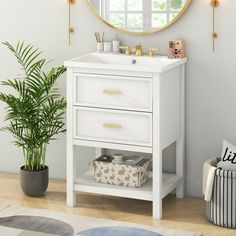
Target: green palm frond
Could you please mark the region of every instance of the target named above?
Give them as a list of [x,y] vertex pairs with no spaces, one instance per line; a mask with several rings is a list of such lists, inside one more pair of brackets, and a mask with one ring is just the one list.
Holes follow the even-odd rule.
[[16,47],[12,46],[9,42],[4,42],[3,44],[7,46],[13,53],[17,60],[20,64],[25,72],[26,75],[29,76],[33,73],[35,69],[39,68],[43,68],[42,67],[46,61],[44,59],[38,60],[37,61],[38,57],[43,53],[37,49],[33,49],[35,48],[31,45],[30,44],[26,45],[25,44],[24,42],[18,42]]
[[48,62],[40,57],[42,53],[29,44],[27,45],[23,42],[19,42],[14,48],[10,43],[6,42],[4,43],[14,55],[24,71],[24,75],[20,78],[3,81],[1,85],[11,87],[14,91],[14,95],[12,94],[0,93],[0,100],[6,104],[6,111],[5,120],[9,122],[8,126],[7,126],[2,129],[11,132],[14,138],[15,146],[22,147],[25,155],[25,167],[32,170],[44,168],[45,162],[45,153],[46,147],[50,142],[51,140],[55,140],[55,136],[66,131],[64,127],[64,117],[66,106],[66,100],[60,94],[57,87],[55,85],[58,79],[67,69],[63,66],[46,70],[45,66]]

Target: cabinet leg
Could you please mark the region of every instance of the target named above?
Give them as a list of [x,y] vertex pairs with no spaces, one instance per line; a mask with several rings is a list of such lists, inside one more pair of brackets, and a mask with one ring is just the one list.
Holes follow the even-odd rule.
[[183,198],[184,196],[184,183],[183,182],[179,184],[176,189],[176,197],[179,198]]
[[153,200],[153,218],[159,220],[162,218],[162,200]]
[[180,70],[180,136],[179,140],[176,141],[176,174],[182,178],[182,182],[176,189],[176,197],[179,198],[183,198],[185,193],[185,66],[183,65]]
[[161,120],[160,116],[161,112],[160,98],[159,95],[161,94],[160,87],[160,77],[158,76],[154,76],[153,81],[153,128],[152,126],[153,132],[153,151],[152,155],[153,167],[153,185],[152,189],[153,193],[153,218],[156,219],[161,219],[162,217],[162,158],[161,135]]
[[73,147],[67,150],[67,205],[70,207],[74,207],[76,204],[76,191],[74,191],[74,185],[76,177],[76,167],[75,152],[75,148],[73,145]]
[[185,193],[185,177],[184,170],[185,172],[184,150],[184,140],[182,136],[176,143],[176,174],[182,178],[182,182],[177,186],[176,191],[176,197],[179,198],[183,198]]
[[162,218],[162,151],[154,151],[153,154],[153,218],[158,220]]
[[70,207],[74,207],[76,204],[76,192],[72,190],[73,191],[68,190],[67,193],[67,206]]

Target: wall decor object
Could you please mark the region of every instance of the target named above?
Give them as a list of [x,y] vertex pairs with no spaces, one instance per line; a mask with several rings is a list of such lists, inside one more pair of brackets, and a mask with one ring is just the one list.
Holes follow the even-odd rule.
[[93,12],[105,23],[114,29],[124,32],[134,34],[138,34],[143,35],[157,32],[164,29],[169,26],[175,22],[180,18],[187,8],[191,2],[191,0],[87,0],[88,3]]
[[219,0],[211,0],[210,4],[211,4],[213,11],[213,16],[212,14],[213,18],[213,21],[212,19],[213,25],[212,32],[213,48],[213,53],[215,50],[215,40],[218,36],[218,35],[215,31],[215,7],[216,9],[219,5]]
[[68,2],[68,42],[70,46],[71,44],[71,35],[74,31],[74,29],[71,25],[71,5],[75,4],[75,0],[67,0]]

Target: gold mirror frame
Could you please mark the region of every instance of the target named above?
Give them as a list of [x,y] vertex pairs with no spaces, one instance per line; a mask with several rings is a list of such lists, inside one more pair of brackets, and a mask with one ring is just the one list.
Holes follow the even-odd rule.
[[192,0],[187,0],[187,1],[184,6],[176,17],[170,21],[165,25],[161,27],[150,31],[142,32],[135,32],[120,28],[113,25],[99,15],[97,11],[93,5],[90,1],[91,0],[87,0],[87,3],[89,7],[96,16],[103,22],[110,27],[116,30],[121,32],[130,34],[135,35],[147,35],[155,33],[163,30],[176,22],[183,14],[186,10],[190,4]]

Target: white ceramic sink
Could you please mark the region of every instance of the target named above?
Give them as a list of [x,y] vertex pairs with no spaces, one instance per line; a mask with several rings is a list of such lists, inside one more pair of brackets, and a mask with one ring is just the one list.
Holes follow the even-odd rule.
[[151,57],[145,56],[139,57],[131,55],[127,56],[123,54],[114,54],[96,53],[92,53],[86,55],[69,60],[65,62],[65,66],[70,67],[94,68],[100,69],[123,70],[129,71],[150,72],[156,72],[161,73],[180,65],[186,62],[187,58],[179,59],[169,59],[165,56],[159,56]]

